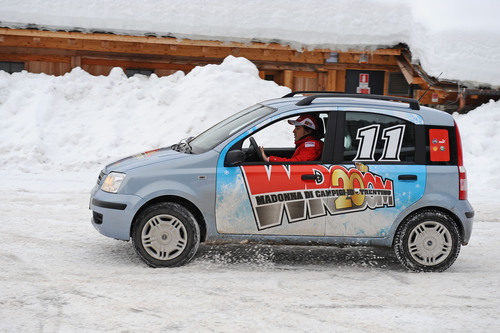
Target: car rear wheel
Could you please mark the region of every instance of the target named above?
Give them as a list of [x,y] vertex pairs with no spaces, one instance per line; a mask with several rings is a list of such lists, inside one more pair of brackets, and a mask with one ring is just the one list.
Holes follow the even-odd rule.
[[176,203],[168,202],[151,205],[138,215],[135,221],[132,232],[132,238],[135,250],[141,258],[149,265],[153,267],[165,267],[180,266],[191,260],[197,251],[200,241],[200,234],[199,227],[193,215],[183,206]]
[[452,265],[458,256],[461,244],[461,237],[456,225],[450,216],[438,210],[424,210],[411,216],[402,223],[398,229],[394,242],[394,250],[400,262],[407,268],[414,271],[444,271]]

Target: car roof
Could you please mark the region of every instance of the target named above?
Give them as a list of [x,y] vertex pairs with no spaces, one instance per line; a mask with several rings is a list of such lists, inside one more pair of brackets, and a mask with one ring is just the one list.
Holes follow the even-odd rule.
[[[312,101],[309,105],[301,106],[296,104],[308,96],[295,96],[293,97],[286,97],[269,100],[259,103],[277,109],[277,113],[295,109],[297,110],[323,107],[342,108],[343,111],[349,108],[356,108],[356,110],[362,109],[368,111],[369,109],[398,111],[410,113],[421,116],[425,125],[444,126],[453,126],[454,122],[453,117],[446,112],[423,106],[418,110],[411,109],[408,103],[367,98],[345,97],[327,97],[319,96]],[[338,110],[334,108],[332,111]]]

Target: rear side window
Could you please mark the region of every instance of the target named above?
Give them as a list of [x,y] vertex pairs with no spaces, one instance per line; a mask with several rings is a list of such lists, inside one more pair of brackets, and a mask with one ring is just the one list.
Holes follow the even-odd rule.
[[416,150],[415,143],[415,125],[412,123],[399,118],[380,114],[360,112],[346,112],[346,117],[344,131],[344,151],[343,156],[344,162],[383,163],[414,163]]

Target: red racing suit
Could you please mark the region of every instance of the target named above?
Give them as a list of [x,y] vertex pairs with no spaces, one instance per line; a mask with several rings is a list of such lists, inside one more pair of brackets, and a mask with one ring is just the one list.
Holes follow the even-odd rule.
[[320,159],[322,152],[323,146],[323,142],[317,139],[312,136],[308,135],[295,142],[296,150],[291,158],[283,158],[272,156],[269,157],[269,162],[282,162],[305,161],[316,161]]

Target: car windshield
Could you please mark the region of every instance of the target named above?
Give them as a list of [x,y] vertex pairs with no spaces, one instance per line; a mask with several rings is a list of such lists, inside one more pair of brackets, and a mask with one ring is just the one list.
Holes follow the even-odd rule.
[[192,148],[192,153],[202,153],[212,149],[232,135],[252,122],[275,111],[275,109],[258,104],[241,111],[222,121],[205,131],[190,141],[189,144]]

